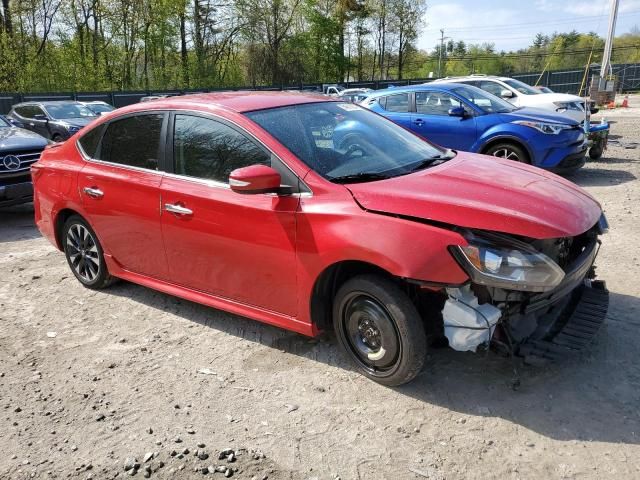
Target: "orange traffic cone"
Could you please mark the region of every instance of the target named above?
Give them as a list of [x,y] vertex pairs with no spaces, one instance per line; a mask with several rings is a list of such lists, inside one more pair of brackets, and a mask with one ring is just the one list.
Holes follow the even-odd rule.
[[624,108],[628,108],[629,107],[628,102],[628,95],[625,95],[624,99],[621,106]]

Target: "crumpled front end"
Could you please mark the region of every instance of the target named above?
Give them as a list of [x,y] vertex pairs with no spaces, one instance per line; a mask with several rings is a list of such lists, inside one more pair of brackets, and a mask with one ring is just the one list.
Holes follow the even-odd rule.
[[605,319],[608,306],[608,292],[604,282],[596,280],[594,263],[600,246],[599,236],[608,230],[606,220],[603,215],[599,222],[581,235],[566,238],[535,240],[475,232],[464,233],[470,246],[451,248],[452,254],[469,275],[472,282],[460,287],[446,289],[446,299],[441,311],[444,333],[453,349],[475,351],[479,346],[498,345],[513,353],[520,353],[530,364],[553,360],[583,348],[589,343]]

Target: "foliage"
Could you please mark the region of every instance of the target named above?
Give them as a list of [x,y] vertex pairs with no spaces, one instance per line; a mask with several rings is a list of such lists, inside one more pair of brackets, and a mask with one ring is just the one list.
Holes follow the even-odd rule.
[[[437,72],[440,45],[430,52],[417,49],[416,43],[427,16],[426,0],[2,0],[0,4],[0,91],[70,91],[199,89],[251,85],[289,85],[322,82],[366,81],[384,79],[424,78]],[[493,44],[472,45],[455,39],[449,40],[442,49],[443,73],[447,75],[474,73],[503,74],[561,68],[584,68],[592,51],[591,62],[600,62],[604,41],[595,34],[581,34],[574,31],[548,36],[539,33],[528,48],[515,52],[497,52]],[[615,39],[613,62],[640,62],[640,32],[636,31]]]

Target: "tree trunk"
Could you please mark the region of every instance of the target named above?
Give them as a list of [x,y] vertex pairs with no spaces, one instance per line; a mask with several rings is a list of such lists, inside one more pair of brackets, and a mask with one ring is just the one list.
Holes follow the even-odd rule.
[[3,23],[4,21],[4,29],[10,36],[13,30],[11,14],[10,9],[10,0],[2,0],[2,4],[4,16]]
[[186,29],[185,14],[184,9],[180,15],[180,26],[181,48],[182,77],[184,87],[189,89],[189,75],[188,56],[186,34]]

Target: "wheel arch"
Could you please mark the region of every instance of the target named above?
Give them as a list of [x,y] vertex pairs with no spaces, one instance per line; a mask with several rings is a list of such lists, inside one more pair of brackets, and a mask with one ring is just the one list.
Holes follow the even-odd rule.
[[56,245],[59,250],[63,251],[62,236],[62,230],[64,225],[68,218],[74,215],[77,215],[84,219],[84,217],[77,211],[73,209],[69,208],[62,208],[56,215],[54,223],[54,232]]
[[503,143],[512,144],[523,149],[528,155],[529,164],[534,164],[534,156],[532,151],[527,144],[527,143],[518,137],[510,135],[499,135],[486,140],[478,150],[479,153],[484,154],[493,146],[497,144]]
[[358,260],[341,260],[326,267],[315,280],[311,294],[311,298],[309,303],[310,315],[313,324],[318,331],[326,330],[332,325],[332,319],[333,299],[341,285],[350,279],[358,275],[367,274],[375,274],[383,276],[390,279],[397,279],[397,277],[378,265],[364,261]]

